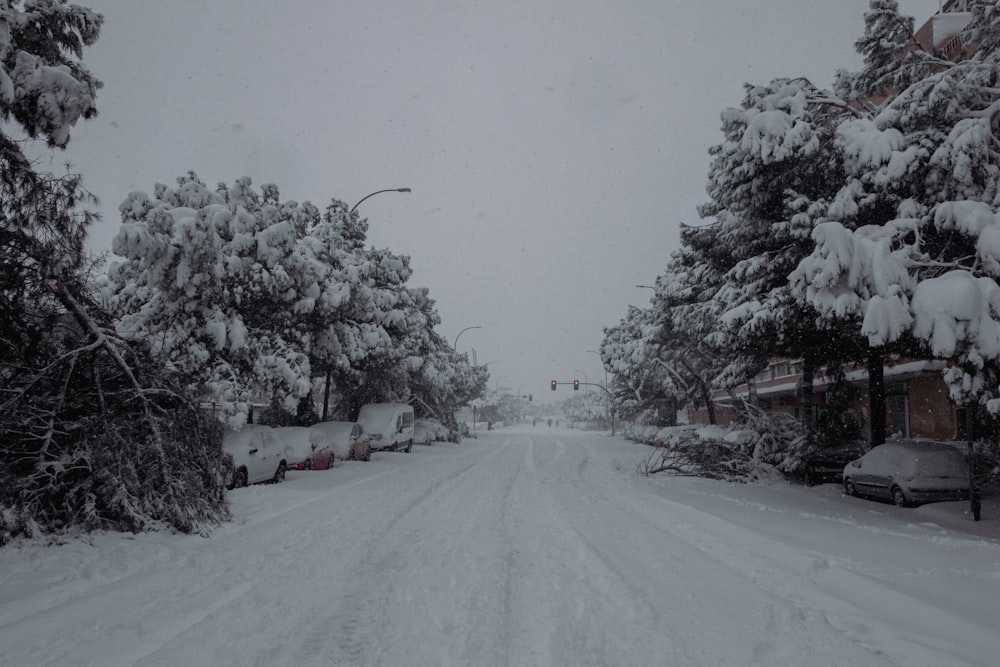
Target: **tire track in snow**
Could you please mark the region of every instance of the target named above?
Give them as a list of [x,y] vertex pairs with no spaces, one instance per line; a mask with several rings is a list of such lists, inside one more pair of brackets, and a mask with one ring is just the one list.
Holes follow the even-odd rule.
[[[468,576],[462,577],[462,571],[478,571],[474,557],[482,558],[482,554],[456,553],[455,536],[443,535],[438,527],[476,515],[462,501],[485,491],[480,479],[494,476],[488,471],[503,467],[507,441],[490,445],[484,456],[484,448],[471,446],[459,466],[450,461],[442,470],[440,460],[435,463],[434,480],[415,497],[408,498],[402,511],[396,513],[367,540],[363,556],[350,572],[351,583],[344,592],[336,607],[318,618],[312,633],[290,656],[293,664],[356,665],[389,664],[446,664],[452,660],[449,650],[461,651],[463,632],[472,640],[483,630],[465,627],[458,614],[443,619],[438,610],[451,606],[471,614],[484,613],[472,603],[476,591],[462,590]],[[327,654],[317,658],[314,646],[317,632],[334,636],[334,643]],[[418,646],[429,647],[436,655],[422,658]],[[440,635],[440,642],[427,641],[434,634]],[[442,598],[449,602],[441,604],[428,603]]]
[[[548,443],[553,451],[532,447],[525,469],[530,473],[519,480],[522,484],[517,490],[517,498],[526,498],[534,509],[520,517],[521,542],[540,545],[530,559],[541,566],[524,569],[517,604],[520,608],[511,611],[511,618],[527,618],[521,625],[521,634],[534,639],[527,645],[545,648],[522,651],[511,664],[525,665],[544,664],[605,665],[619,661],[622,643],[646,643],[650,653],[666,664],[698,664],[691,655],[685,653],[664,633],[649,631],[655,625],[656,611],[646,598],[644,591],[623,576],[615,562],[596,549],[570,518],[580,508],[577,499],[584,495],[582,473],[591,461],[589,447],[558,438]],[[546,610],[548,619],[540,625],[525,612],[540,608]],[[510,646],[519,647],[518,637],[511,637]]]

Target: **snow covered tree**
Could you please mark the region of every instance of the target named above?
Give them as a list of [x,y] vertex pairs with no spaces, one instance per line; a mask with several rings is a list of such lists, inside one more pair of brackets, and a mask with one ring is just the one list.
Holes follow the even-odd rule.
[[681,234],[687,249],[712,269],[708,276],[717,287],[715,308],[720,314],[720,325],[713,341],[717,349],[729,356],[729,363],[715,380],[720,386],[733,387],[749,380],[773,357],[804,358],[808,377],[814,368],[845,355],[845,348],[856,348],[850,337],[843,338],[836,329],[816,329],[815,314],[794,299],[789,290],[787,276],[811,249],[810,232],[825,208],[825,200],[836,191],[837,181],[828,174],[834,156],[833,137],[839,119],[857,114],[845,101],[801,79],[778,79],[765,86],[749,86],[741,108],[723,112],[723,142],[709,150],[714,157],[709,176],[710,203],[700,209],[703,216],[716,218],[713,224]]
[[[31,139],[44,138],[49,147],[65,148],[70,139],[70,129],[80,119],[88,119],[96,115],[96,93],[102,84],[81,63],[84,47],[93,45],[98,39],[103,18],[90,10],[61,0],[51,0],[43,2],[4,2],[0,7],[0,119],[7,121],[12,118]],[[0,135],[0,159],[3,165],[0,179],[8,189],[30,178],[31,169],[17,141],[4,133]]]
[[686,402],[688,388],[664,359],[665,350],[658,340],[660,332],[653,308],[641,309],[631,305],[626,316],[616,327],[605,328],[600,351],[603,364],[613,374],[609,389],[618,415],[624,419],[672,426],[676,421],[676,413]]
[[649,347],[648,326],[649,310],[629,306],[626,316],[615,326],[605,328],[600,350],[602,362],[612,376],[609,389],[613,395],[617,413],[625,420],[640,420],[643,414],[652,409],[653,397],[658,394],[661,379],[666,373],[652,362]]
[[[196,530],[228,516],[222,485],[221,449],[217,435],[202,422],[198,409],[177,392],[174,379],[161,371],[144,346],[128,344],[109,330],[110,320],[91,296],[84,245],[87,228],[96,217],[93,197],[83,190],[79,175],[59,177],[34,171],[17,141],[0,131],[0,545],[12,536],[81,529],[142,529],[163,525],[186,531]],[[0,120],[14,120],[31,140],[44,138],[50,148],[65,148],[77,120],[94,116],[98,81],[79,63],[83,48],[97,41],[102,17],[78,6],[51,0],[0,4]]]
[[[838,125],[836,140],[842,159],[836,172],[843,184],[813,234],[815,248],[792,275],[793,289],[829,323],[851,323],[868,341],[873,350],[897,348],[954,362],[944,374],[954,400],[961,404],[979,403],[998,413],[1000,307],[996,289],[1000,257],[996,222],[1000,176],[996,140],[1000,119],[1000,93],[995,85],[999,63],[996,6],[994,2],[971,2],[974,30],[966,41],[962,61],[950,62],[938,54],[923,57],[920,67],[910,67],[907,79],[894,78],[885,90],[887,97],[879,105],[863,98],[855,105],[871,107],[862,117]],[[884,81],[882,61],[866,55],[866,68],[855,81]],[[872,1],[873,12],[896,4]],[[862,93],[872,91],[871,85],[857,88]]]
[[608,401],[607,395],[602,391],[583,391],[574,393],[575,395],[563,401],[560,408],[568,423],[579,422],[609,424]]
[[426,289],[406,286],[412,273],[408,258],[384,249],[364,248],[367,225],[340,200],[333,200],[322,214],[312,203],[281,202],[277,187],[265,184],[257,193],[248,178],[210,190],[192,173],[178,179],[178,188],[156,187],[153,198],[136,191],[121,205],[123,225],[114,243],[114,251],[125,260],[112,264],[109,275],[122,334],[150,341],[155,353],[188,379],[188,389],[214,402],[230,426],[240,428],[247,418],[254,392],[274,401],[274,412],[296,413],[304,405],[308,413],[316,388],[324,395],[321,417],[353,418],[360,406],[375,401],[408,401],[415,388],[428,393],[422,398],[432,404],[447,403],[460,395],[437,385],[455,374],[466,375],[433,329],[441,320]]
[[[35,344],[46,328],[33,313],[48,314],[58,307],[45,281],[56,276],[67,282],[75,280],[85,260],[83,247],[87,229],[96,216],[94,198],[82,188],[80,176],[72,175],[61,177],[37,172],[22,151],[22,142],[0,131],[0,284],[0,315],[6,352]],[[66,147],[71,129],[81,118],[90,118],[96,113],[95,98],[101,84],[81,63],[84,47],[94,44],[99,36],[102,18],[87,9],[61,2],[29,3],[25,6],[10,2],[0,5],[0,120],[16,122],[30,139],[43,139],[51,147]]]
[[678,404],[701,404],[705,406],[710,424],[716,424],[716,414],[713,396],[717,377],[734,359],[733,351],[719,347],[719,308],[716,299],[717,277],[711,264],[701,261],[702,254],[691,251],[698,246],[702,228],[682,227],[682,240],[686,244],[673,253],[665,271],[657,278],[655,294],[651,301],[651,317],[654,327],[650,332],[657,363],[668,372],[672,384],[683,398]]
[[865,33],[855,44],[856,51],[864,58],[865,67],[852,79],[853,90],[847,93],[849,99],[869,101],[883,99],[895,91],[903,90],[913,82],[926,76],[931,72],[935,58],[924,50],[915,39],[914,21],[912,17],[900,15],[897,0],[871,0],[869,8],[865,15]]
[[325,296],[319,285],[327,268],[303,250],[299,240],[319,215],[314,206],[280,201],[277,188],[265,185],[259,194],[252,189],[250,179],[239,179],[232,187],[220,186],[212,192],[192,173],[178,179],[177,189],[157,185],[154,198],[135,191],[120,206],[123,224],[113,243],[113,252],[125,260],[110,264],[109,279],[120,335],[147,342],[168,367],[187,377],[190,392],[212,399],[231,426],[240,428],[248,416],[251,392],[258,391],[269,397],[279,395],[288,410],[295,410],[300,399],[311,391],[311,368],[305,348],[309,331],[299,327],[302,314],[310,312]]
[[409,357],[405,361],[409,376],[408,385],[418,413],[440,419],[449,427],[458,430],[454,414],[459,408],[482,396],[486,388],[488,373],[487,368],[471,365],[466,354],[459,355],[434,328],[441,321],[426,287],[409,290],[413,300],[413,307],[423,313],[424,325],[422,329],[414,329],[410,335]]

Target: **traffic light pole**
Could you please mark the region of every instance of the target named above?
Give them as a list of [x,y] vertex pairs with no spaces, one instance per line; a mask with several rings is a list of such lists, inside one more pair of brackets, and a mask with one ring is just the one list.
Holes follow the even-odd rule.
[[609,390],[604,386],[597,383],[581,382],[577,380],[570,382],[560,382],[553,379],[550,384],[552,390],[555,391],[558,385],[573,385],[575,389],[579,389],[580,386],[595,386],[603,390],[607,395],[609,400],[611,423],[611,435],[615,436],[615,418],[614,414],[615,410],[613,404],[613,396]]

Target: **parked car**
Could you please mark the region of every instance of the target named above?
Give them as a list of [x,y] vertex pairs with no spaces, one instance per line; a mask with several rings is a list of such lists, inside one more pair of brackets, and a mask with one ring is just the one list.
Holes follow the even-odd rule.
[[365,405],[361,408],[357,421],[370,437],[372,450],[384,450],[395,451],[402,449],[406,452],[411,452],[413,441],[414,412],[412,407],[406,404],[396,403],[376,403]]
[[276,432],[286,447],[287,467],[293,470],[325,470],[334,466],[334,451],[321,432],[311,427],[295,426],[274,428]]
[[331,448],[336,459],[370,461],[370,439],[359,423],[346,421],[329,421],[315,424],[312,428],[320,432],[322,440],[326,446]]
[[844,468],[848,463],[864,455],[866,451],[863,441],[853,440],[826,446],[817,445],[805,451],[802,457],[803,465],[800,472],[803,481],[806,485],[811,486],[826,482],[841,482]]
[[287,458],[284,444],[273,428],[261,425],[248,425],[239,431],[227,431],[223,439],[223,449],[231,464],[228,469],[226,486],[230,489],[267,481],[279,483],[284,480],[287,467]]
[[414,423],[414,431],[413,438],[415,443],[420,444],[429,445],[436,441],[447,441],[449,436],[449,429],[438,420],[430,419],[417,419]]
[[969,474],[965,454],[958,448],[945,443],[907,440],[888,442],[874,447],[862,456],[846,465],[842,472],[845,492],[849,495],[888,500],[899,506],[922,504],[926,502],[967,499],[969,495]]

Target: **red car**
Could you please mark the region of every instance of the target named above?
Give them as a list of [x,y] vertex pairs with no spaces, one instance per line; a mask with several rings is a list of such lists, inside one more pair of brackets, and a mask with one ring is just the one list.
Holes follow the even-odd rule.
[[334,451],[337,459],[342,460],[351,460],[366,461],[370,460],[371,445],[369,436],[364,431],[361,425],[354,422],[332,421],[316,423],[312,428],[321,433],[320,442]]
[[274,428],[278,436],[285,445],[286,449],[289,469],[294,470],[324,470],[334,467],[334,449],[322,433],[312,427],[304,427],[290,426]]

